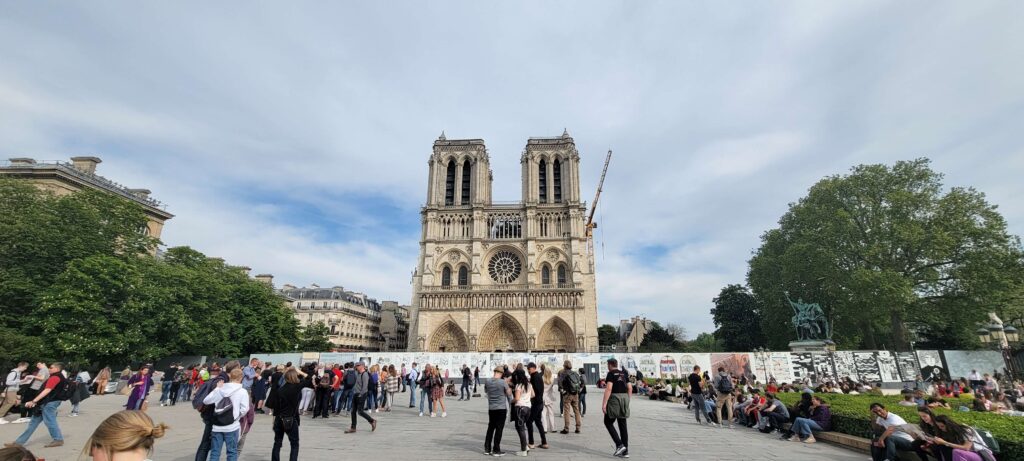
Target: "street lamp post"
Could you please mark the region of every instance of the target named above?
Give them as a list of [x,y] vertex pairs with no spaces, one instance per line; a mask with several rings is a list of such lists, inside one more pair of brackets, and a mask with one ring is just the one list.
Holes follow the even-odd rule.
[[980,341],[986,346],[991,345],[996,347],[1001,352],[1005,365],[1009,380],[1011,383],[1018,375],[1013,355],[1013,348],[1018,345],[1020,341],[1018,329],[1011,325],[1004,325],[994,313],[989,316],[994,321],[990,324],[980,328],[976,331]]

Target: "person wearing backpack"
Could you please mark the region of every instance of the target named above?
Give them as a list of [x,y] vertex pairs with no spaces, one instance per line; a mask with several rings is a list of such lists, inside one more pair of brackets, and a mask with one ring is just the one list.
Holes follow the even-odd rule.
[[370,378],[364,362],[360,361],[355,366],[354,374],[356,381],[352,391],[353,399],[353,403],[350,410],[351,418],[351,427],[343,432],[347,434],[355,433],[357,429],[357,416],[361,416],[369,422],[371,426],[371,432],[375,431],[377,425],[377,421],[364,411],[364,406],[366,403],[367,395],[370,390]]
[[[734,387],[731,376],[727,374],[724,367],[718,367],[718,376],[714,379],[713,386],[718,395],[716,409],[716,416],[722,428],[726,427],[726,421],[728,421],[728,427],[733,429],[733,407],[735,403],[735,397],[733,394]],[[727,410],[728,419],[722,419],[722,409],[724,406]]]
[[570,416],[570,410],[575,419],[575,433],[579,434],[581,431],[580,393],[582,385],[582,381],[579,374],[573,370],[571,361],[565,360],[563,364],[563,369],[558,375],[558,381],[562,399],[562,415],[564,420],[564,424],[561,434],[568,434],[569,430]]
[[48,368],[49,376],[45,382],[41,391],[29,401],[24,403],[25,408],[32,409],[32,418],[27,428],[14,442],[5,444],[6,447],[23,447],[41,423],[45,424],[53,441],[43,446],[47,448],[63,446],[63,437],[57,422],[57,412],[59,407],[64,401],[69,399],[75,387],[63,374],[64,365],[59,362],[54,362]]
[[203,400],[204,405],[213,405],[211,418],[212,422],[210,461],[219,461],[221,446],[225,447],[226,455],[226,461],[238,461],[238,445],[241,431],[240,418],[248,412],[249,406],[249,395],[242,386],[243,371],[237,367],[228,373],[229,380],[226,384],[221,380],[217,385]]
[[11,423],[6,418],[7,413],[19,402],[19,391],[22,384],[26,384],[29,380],[22,378],[22,374],[28,367],[28,362],[21,361],[15,368],[11,369],[4,382],[5,390],[4,388],[2,404],[0,402],[0,425]]

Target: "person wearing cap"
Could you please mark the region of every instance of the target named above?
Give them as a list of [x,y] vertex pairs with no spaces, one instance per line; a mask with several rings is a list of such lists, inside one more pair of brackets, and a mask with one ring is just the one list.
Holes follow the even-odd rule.
[[507,414],[508,398],[512,393],[507,383],[503,377],[504,371],[503,367],[495,367],[493,371],[493,378],[487,380],[484,384],[488,405],[488,426],[486,431],[484,447],[484,454],[498,457],[506,455],[500,448],[500,444]]
[[543,449],[549,448],[546,439],[545,430],[543,426],[542,418],[544,406],[544,382],[543,377],[535,363],[531,362],[526,366],[530,377],[530,384],[533,389],[533,395],[530,400],[531,406],[530,418],[527,426],[528,430],[529,448],[535,447],[534,431],[533,430],[535,425],[539,433],[541,443],[537,447]]
[[357,422],[357,415],[366,419],[371,425],[371,432],[375,431],[377,425],[377,421],[367,414],[364,408],[369,388],[369,374],[363,361],[359,361],[355,366],[356,379],[353,389],[353,400],[352,407],[350,411],[351,417],[351,427],[344,432],[347,434],[356,432]]

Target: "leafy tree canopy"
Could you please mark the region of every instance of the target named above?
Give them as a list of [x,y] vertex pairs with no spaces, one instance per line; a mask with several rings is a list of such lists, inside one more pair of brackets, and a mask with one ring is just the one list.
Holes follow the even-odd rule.
[[741,285],[733,284],[723,288],[718,296],[713,299],[714,306],[711,312],[716,329],[713,335],[715,339],[721,342],[721,347],[727,351],[751,351],[760,346],[764,346],[764,336],[761,323],[761,307],[749,290]]
[[322,322],[318,321],[312,323],[301,329],[298,342],[297,349],[301,351],[331,351],[335,346],[330,342],[328,337],[330,332],[329,328]]
[[792,312],[782,293],[820,303],[833,325],[834,338],[841,348],[907,348],[915,338],[920,346],[955,349],[975,346],[974,331],[991,310],[1002,314],[1023,280],[1021,241],[1007,232],[1006,222],[980,191],[964,187],[943,188],[942,175],[932,170],[926,158],[886,165],[862,165],[853,168],[849,174],[822,179],[780,219],[778,228],[767,231],[750,263],[748,282],[763,310],[762,323],[770,348],[784,348],[795,336],[791,322]]
[[618,343],[618,336],[616,328],[613,325],[605,324],[598,327],[598,338],[600,346],[611,346]]

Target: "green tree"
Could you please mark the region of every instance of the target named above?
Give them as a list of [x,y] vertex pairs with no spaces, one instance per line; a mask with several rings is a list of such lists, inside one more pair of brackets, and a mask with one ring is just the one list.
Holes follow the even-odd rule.
[[722,288],[718,296],[713,299],[714,307],[710,309],[716,329],[713,335],[720,342],[723,349],[729,351],[750,351],[764,345],[764,336],[762,330],[761,307],[754,297],[747,288],[737,284],[732,284]]
[[600,346],[612,346],[618,343],[618,334],[616,329],[614,326],[607,324],[603,324],[598,329],[598,340]]
[[639,352],[681,352],[685,350],[684,344],[680,341],[671,333],[663,327],[657,322],[652,321],[650,327],[647,331],[639,348]]
[[977,345],[973,332],[989,311],[1002,312],[1010,295],[1018,290],[1022,280],[1022,253],[1019,239],[1009,234],[1003,217],[973,188],[954,187],[944,191],[941,175],[931,169],[927,158],[887,165],[863,165],[854,167],[848,175],[827,177],[816,184],[779,220],[779,227],[762,235],[762,244],[749,263],[748,282],[763,309],[763,324],[770,348],[782,348],[793,338],[792,311],[782,295],[786,290],[795,298],[818,301],[833,324],[834,338],[841,347],[908,349],[911,338],[926,347],[961,348]]
[[329,340],[328,336],[330,332],[329,328],[321,321],[317,321],[312,323],[301,329],[297,346],[297,350],[302,351],[328,351],[332,350],[334,346]]
[[699,334],[695,339],[687,343],[687,351],[692,352],[702,352],[706,353],[713,352],[720,352],[734,350],[724,347],[724,343],[713,334],[704,332]]

